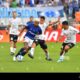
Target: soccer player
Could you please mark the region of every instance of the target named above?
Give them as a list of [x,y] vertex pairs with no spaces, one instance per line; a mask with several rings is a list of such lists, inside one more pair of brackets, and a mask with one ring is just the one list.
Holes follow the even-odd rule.
[[31,24],[27,26],[22,30],[20,34],[26,29],[26,33],[24,39],[24,47],[20,49],[20,50],[16,56],[14,57],[13,58],[13,59],[15,62],[17,58],[18,61],[21,61],[22,60],[24,55],[29,51],[31,47],[35,37],[36,37],[36,35],[42,34],[42,31],[38,24],[40,23],[36,20],[35,19],[34,24]]
[[59,62],[60,62],[64,61],[64,57],[65,53],[67,53],[70,49],[74,47],[76,43],[76,34],[79,33],[80,35],[80,32],[75,28],[71,26],[70,27],[67,21],[65,21],[62,23],[62,27],[63,29],[61,35],[58,39],[57,42],[64,36],[66,36],[66,38],[62,45],[62,48],[60,53],[60,57],[58,61]]
[[13,17],[9,20],[9,23],[7,32],[9,32],[10,38],[10,54],[13,55],[14,55],[14,54],[16,50],[16,45],[18,37],[19,32],[19,28],[22,24],[21,19],[19,18],[17,18],[17,14],[16,11],[13,11],[12,14]]
[[34,24],[34,20],[33,22],[34,18],[33,16],[30,16],[29,21],[28,20],[27,25]]
[[43,16],[40,17],[40,21],[39,25],[42,30],[42,34],[38,36],[37,35],[37,39],[35,39],[32,45],[32,47],[30,51],[30,54],[28,54],[29,57],[33,59],[34,57],[34,50],[37,45],[41,45],[40,46],[43,50],[44,51],[46,56],[46,60],[51,61],[52,60],[49,56],[48,47],[47,49],[47,44],[45,42],[45,37],[44,33],[47,27],[47,26],[45,22],[45,17]]

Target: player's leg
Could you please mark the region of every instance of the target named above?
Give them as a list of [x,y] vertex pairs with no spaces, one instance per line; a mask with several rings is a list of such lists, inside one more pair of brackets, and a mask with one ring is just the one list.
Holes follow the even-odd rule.
[[30,54],[28,54],[29,57],[33,59],[34,58],[34,54],[35,48],[38,44],[38,40],[34,40],[34,41],[31,47]]
[[[19,55],[21,57],[25,56],[26,52],[27,54],[30,49],[33,42],[33,40],[32,40],[27,37],[26,36],[24,43],[24,47],[20,49],[20,50],[16,56],[16,59]],[[15,57],[13,59],[15,62]],[[22,60],[21,59],[21,61],[22,61]]]
[[63,43],[63,47],[60,53],[60,57],[58,61],[58,62],[62,62],[64,59],[65,52],[66,54],[69,50],[70,49],[75,46],[74,45],[73,43]]
[[17,58],[18,55],[22,55],[23,56],[27,53],[30,48],[27,46],[29,44],[26,42],[24,42],[24,47],[20,49],[20,50],[16,56]]
[[62,49],[60,53],[60,57],[58,61],[58,62],[62,62],[64,60],[64,56],[67,51],[69,50],[69,46],[66,45],[64,48],[65,49]]
[[[31,48],[28,47],[26,41],[24,44],[24,47],[20,49],[18,53],[17,52],[16,56],[13,57],[13,61],[16,61],[17,58],[18,61],[22,61],[23,57],[24,55],[25,57],[25,55],[29,50]],[[19,59],[20,58],[22,59]]]
[[10,54],[13,55],[14,54],[13,45],[14,41],[13,43],[13,35],[10,34]]
[[34,53],[36,45],[36,43],[34,41],[33,43],[30,50],[30,54],[28,54],[29,57],[33,59],[34,57]]
[[39,43],[41,47],[45,53],[46,57],[46,60],[51,61],[53,59],[50,58],[47,45],[44,40],[40,40]]
[[13,48],[14,54],[16,51],[16,47],[18,36],[16,34],[14,37],[14,41],[13,39],[14,43],[13,47],[15,48]]

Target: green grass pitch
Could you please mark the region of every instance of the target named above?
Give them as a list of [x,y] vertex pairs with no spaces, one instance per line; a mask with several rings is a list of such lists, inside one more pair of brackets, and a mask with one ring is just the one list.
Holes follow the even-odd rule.
[[[45,60],[45,55],[43,51],[39,46],[35,49],[35,53],[34,58],[33,60],[28,57],[27,55],[25,56],[23,61],[21,62],[13,62],[12,58],[14,58],[10,55],[9,50],[9,43],[0,43],[0,72],[54,72],[52,73],[61,72],[80,72],[80,43],[76,43],[78,44],[66,54],[65,61],[61,63],[57,63],[58,57],[59,59],[59,54],[61,46],[61,43],[47,43],[48,45],[49,50],[50,54],[50,57],[54,60],[51,62]],[[17,43],[17,49],[16,53],[17,53],[19,49],[23,46],[23,43]]]

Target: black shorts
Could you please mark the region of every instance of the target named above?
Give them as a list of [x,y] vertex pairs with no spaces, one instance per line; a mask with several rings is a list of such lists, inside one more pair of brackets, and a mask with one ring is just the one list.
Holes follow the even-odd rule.
[[19,35],[16,35],[10,34],[10,41],[12,41],[17,42],[18,36]]
[[46,45],[45,40],[41,40],[37,39],[39,40],[34,40],[34,43],[37,45],[41,45],[39,46],[43,49],[47,49],[47,43]]
[[70,49],[74,47],[76,45],[72,43],[63,43],[62,46],[63,51],[66,45],[70,47]]

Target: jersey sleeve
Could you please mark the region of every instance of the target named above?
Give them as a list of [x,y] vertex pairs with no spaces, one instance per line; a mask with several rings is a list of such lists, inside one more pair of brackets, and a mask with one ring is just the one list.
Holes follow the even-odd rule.
[[19,25],[23,25],[22,21],[23,20],[19,19]]
[[26,25],[25,28],[28,29],[32,26]]
[[47,28],[48,24],[45,23],[44,27],[45,25],[45,30]]
[[8,24],[11,24],[11,19],[9,19]]
[[39,27],[38,31],[39,29],[38,34],[42,34],[42,31],[40,27]]
[[64,30],[62,30],[61,35],[62,36],[64,36]]
[[73,27],[73,31],[76,33],[79,33],[80,31],[78,29],[74,28]]

